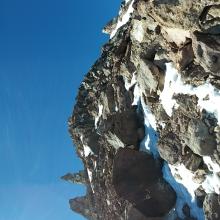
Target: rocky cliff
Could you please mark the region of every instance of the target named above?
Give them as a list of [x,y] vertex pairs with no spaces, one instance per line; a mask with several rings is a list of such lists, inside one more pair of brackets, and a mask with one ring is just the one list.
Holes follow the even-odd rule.
[[110,40],[102,49],[102,54],[89,71],[79,89],[76,104],[69,122],[69,130],[73,139],[77,152],[83,163],[85,169],[77,174],[67,174],[63,178],[72,182],[85,184],[87,188],[86,196],[70,199],[70,205],[73,210],[92,220],[175,220],[179,219],[190,220],[209,220],[220,219],[220,65],[220,0],[127,0],[122,3],[118,17],[109,22],[103,31],[110,35]]

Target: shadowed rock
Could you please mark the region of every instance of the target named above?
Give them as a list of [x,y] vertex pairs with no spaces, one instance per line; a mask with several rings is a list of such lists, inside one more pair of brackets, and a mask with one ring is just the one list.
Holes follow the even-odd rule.
[[125,149],[119,149],[114,159],[113,174],[113,184],[118,195],[129,201],[134,207],[146,217],[162,217],[168,213],[174,205],[176,200],[176,195],[172,188],[167,184],[163,178],[161,168],[159,161],[154,160],[151,156],[143,152],[140,152],[129,149],[123,148]]

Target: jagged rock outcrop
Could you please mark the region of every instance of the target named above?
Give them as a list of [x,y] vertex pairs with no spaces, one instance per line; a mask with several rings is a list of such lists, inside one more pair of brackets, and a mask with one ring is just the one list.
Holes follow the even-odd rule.
[[101,56],[90,70],[80,86],[73,113],[69,120],[69,130],[75,144],[77,153],[84,165],[85,170],[77,174],[68,174],[62,178],[72,182],[86,184],[88,193],[84,196],[70,200],[70,205],[73,210],[80,213],[88,219],[113,220],[145,220],[186,219],[209,220],[220,219],[219,211],[220,177],[220,72],[220,0],[183,1],[179,0],[128,0],[122,3],[119,16],[108,23],[104,30],[111,37],[108,43],[103,46]]

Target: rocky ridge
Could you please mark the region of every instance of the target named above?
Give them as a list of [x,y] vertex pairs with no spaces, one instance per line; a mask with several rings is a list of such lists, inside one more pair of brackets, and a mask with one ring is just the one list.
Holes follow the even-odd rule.
[[87,192],[85,196],[69,200],[71,208],[88,219],[113,220],[163,220],[168,219],[201,220],[205,219],[209,220],[220,219],[220,78],[220,0],[201,0],[197,1],[185,0],[128,0],[122,3],[118,17],[109,22],[103,32],[110,34],[110,40],[102,49],[102,55],[91,68],[80,86],[75,107],[69,121],[69,130],[75,144],[77,152],[83,163],[85,170],[78,173],[65,175],[63,179],[76,183],[86,184]]

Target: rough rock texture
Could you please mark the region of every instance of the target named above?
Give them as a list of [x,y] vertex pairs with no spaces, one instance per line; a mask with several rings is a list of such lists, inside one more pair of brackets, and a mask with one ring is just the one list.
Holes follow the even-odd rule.
[[165,181],[162,175],[161,166],[158,161],[155,162],[154,158],[148,154],[139,151],[135,151],[128,148],[120,148],[116,154],[114,159],[113,172],[113,185],[118,195],[128,201],[140,212],[146,217],[162,217],[168,213],[173,207],[175,205],[176,197],[175,193],[169,185]]
[[213,219],[217,220],[220,219],[220,208],[219,210],[220,202],[220,197],[218,195],[214,194],[208,194],[205,198],[203,205],[206,216],[206,219],[209,220],[215,220]]
[[[194,88],[208,84],[213,87],[217,95],[220,88],[220,0],[201,0],[197,1],[185,0],[131,0],[122,3],[121,9],[118,17],[109,22],[103,32],[110,34],[111,38],[107,44],[103,46],[101,57],[97,60],[88,73],[80,86],[73,113],[69,120],[69,130],[75,144],[77,153],[84,165],[85,170],[77,174],[66,174],[63,179],[76,183],[87,184],[87,195],[70,200],[70,205],[73,210],[92,220],[139,220],[192,219],[203,220],[220,219],[219,194],[219,185],[209,190],[205,186],[204,181],[212,176],[218,182],[219,174],[218,167],[220,163],[220,131],[218,119],[215,112],[209,112],[200,106],[201,101],[197,94],[187,94],[183,90],[173,95],[172,100],[176,103],[170,116],[161,100],[161,94],[165,87],[167,72],[167,63],[172,62],[184,84]],[[193,180],[198,186],[194,191],[195,196],[194,203],[184,201],[179,213],[177,205],[180,198],[176,188],[164,179],[163,168],[164,164],[177,167],[183,165],[193,176]],[[193,212],[193,203],[199,208],[203,208],[202,215]],[[214,163],[217,171],[212,168],[212,164],[207,164],[207,157]],[[130,19],[125,21],[127,10],[131,12]],[[155,128],[152,123],[151,114],[155,117]],[[155,154],[150,146],[155,146],[157,150]],[[209,100],[209,94],[202,100]]]

